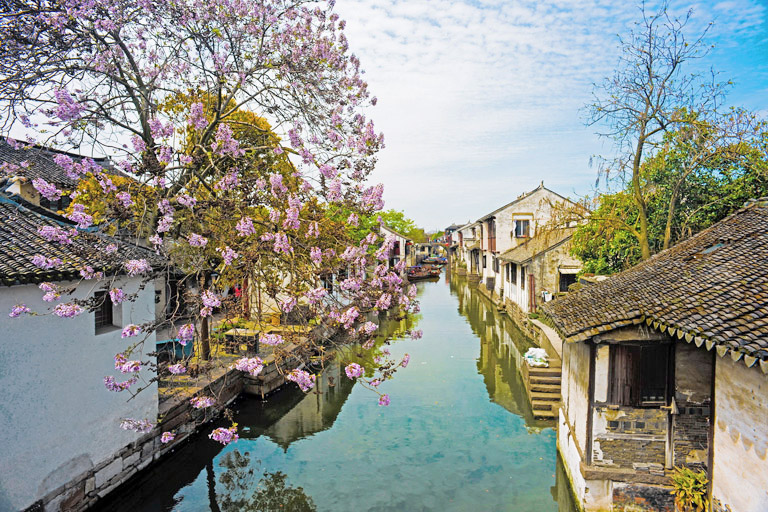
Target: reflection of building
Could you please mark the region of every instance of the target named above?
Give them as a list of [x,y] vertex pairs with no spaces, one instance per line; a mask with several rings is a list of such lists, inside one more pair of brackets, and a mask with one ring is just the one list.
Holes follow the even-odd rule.
[[523,362],[522,354],[533,345],[509,320],[498,313],[496,308],[488,299],[471,290],[464,280],[453,279],[450,284],[452,292],[458,297],[460,313],[468,320],[473,330],[480,338],[481,343],[478,370],[482,375],[491,400],[516,415],[523,417],[528,428],[538,429],[552,426],[551,422],[534,419],[521,377],[519,369]]
[[[346,377],[342,367],[337,364],[331,364],[325,368],[322,374],[318,379],[315,390],[307,394],[276,421],[264,429],[260,432],[287,451],[290,444],[298,440],[331,428],[348,397],[355,382]],[[278,401],[283,397],[275,397]]]
[[681,466],[706,471],[715,510],[755,512],[768,510],[768,314],[768,200],[753,203],[693,237],[620,274],[544,305],[543,310],[563,336],[563,381],[558,444],[579,501],[588,510],[604,510],[632,503],[632,510],[673,510],[670,493],[672,468]]

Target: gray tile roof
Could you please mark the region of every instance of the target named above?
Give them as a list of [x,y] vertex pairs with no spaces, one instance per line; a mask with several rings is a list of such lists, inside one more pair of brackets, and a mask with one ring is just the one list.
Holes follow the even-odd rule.
[[[65,245],[47,241],[38,234],[38,227],[45,226],[72,228],[35,212],[0,196],[0,284],[8,286],[12,285],[74,279],[80,279],[79,271],[87,265],[92,266],[96,271],[119,267],[127,259],[147,258],[155,266],[160,260],[150,251],[127,244],[108,236],[96,233],[82,232],[73,239],[73,243]],[[60,258],[64,264],[55,269],[40,269],[32,263],[32,258],[38,254],[50,258]],[[112,255],[106,255],[104,249],[111,243],[118,245],[119,250]]]
[[768,197],[750,203],[735,213],[689,239],[627,270],[608,279],[543,305],[542,312],[549,317],[567,342],[582,341],[600,333],[643,321],[659,329],[711,349],[716,346],[720,355],[730,351],[735,360],[743,356],[748,365],[760,359],[762,368],[768,360]]
[[552,249],[569,240],[577,228],[560,228],[538,234],[525,242],[499,255],[500,261],[522,264],[527,262],[537,255]]
[[[25,161],[29,165],[14,172],[14,174],[30,179],[41,178],[60,187],[72,190],[78,183],[68,176],[65,170],[55,163],[53,159],[58,154],[64,154],[70,156],[76,163],[85,157],[79,155],[50,149],[38,146],[31,146],[25,145],[17,150],[7,142],[5,138],[0,137],[0,163],[8,163],[18,165]],[[109,158],[93,158],[94,162],[114,174]]]

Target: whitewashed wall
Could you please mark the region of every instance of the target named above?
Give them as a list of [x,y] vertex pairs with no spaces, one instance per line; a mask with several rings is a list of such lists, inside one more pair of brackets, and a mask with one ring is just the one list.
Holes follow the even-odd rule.
[[[36,311],[46,311],[50,305],[41,300],[42,293],[35,284],[0,288],[0,386],[3,398],[0,403],[0,511],[23,509],[78,474],[107,459],[122,447],[138,438],[138,434],[120,429],[119,420],[126,417],[157,420],[157,387],[153,384],[128,403],[128,392],[116,393],[106,390],[102,379],[113,374],[119,382],[126,377],[115,372],[112,358],[127,345],[118,329],[96,336],[93,312],[69,319],[56,317],[52,315],[9,318],[8,313],[14,304],[24,303]],[[151,282],[140,294],[136,302],[122,304],[122,324],[145,322],[155,318],[154,287]],[[78,287],[77,296],[85,297],[96,289],[93,280]],[[138,280],[133,280],[124,287],[126,293],[138,290]],[[155,351],[155,336],[146,343],[145,352]]]
[[717,358],[715,381],[714,457],[712,474],[713,496],[734,511],[743,512],[768,512],[768,376],[764,375],[757,366],[748,369],[741,361],[733,362],[729,356]]

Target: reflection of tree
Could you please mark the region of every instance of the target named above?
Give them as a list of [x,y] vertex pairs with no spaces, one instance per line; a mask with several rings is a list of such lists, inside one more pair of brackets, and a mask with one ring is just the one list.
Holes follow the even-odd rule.
[[[216,508],[211,510],[219,509],[223,512],[263,512],[284,511],[309,512],[317,510],[311,497],[306,494],[302,487],[293,487],[287,484],[287,475],[279,471],[275,472],[264,472],[258,482],[254,486],[255,472],[251,464],[249,452],[241,454],[237,449],[224,455],[219,464],[226,469],[219,477],[219,483],[223,486],[225,491]],[[247,495],[256,488],[255,493]]]

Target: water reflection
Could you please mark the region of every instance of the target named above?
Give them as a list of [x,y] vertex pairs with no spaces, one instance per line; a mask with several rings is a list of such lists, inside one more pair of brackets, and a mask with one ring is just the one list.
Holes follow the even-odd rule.
[[[206,438],[207,430],[133,483],[102,509],[113,511],[232,511],[237,510],[432,511],[494,510],[537,511],[571,510],[559,507],[561,479],[556,477],[555,433],[546,422],[533,420],[516,368],[529,342],[498,314],[492,304],[468,289],[463,280],[419,284],[423,316],[384,323],[383,328],[398,335],[416,324],[425,331],[422,341],[399,340],[388,347],[395,359],[411,353],[411,364],[379,388],[393,398],[390,407],[378,407],[375,395],[345,377],[342,366],[353,359],[370,370],[375,356],[352,347],[338,354],[336,362],[325,368],[318,380],[317,391],[306,395],[291,387],[261,401],[250,398],[237,403],[235,419],[241,427],[240,442],[224,447]],[[375,351],[384,347],[380,338]]]
[[555,422],[535,419],[528,401],[519,369],[524,362],[522,356],[530,347],[535,346],[505,314],[500,313],[492,302],[468,286],[464,278],[454,276],[450,284],[451,293],[458,297],[458,312],[467,319],[473,331],[480,339],[480,356],[477,362],[477,370],[483,377],[490,399],[512,413],[524,417],[527,428],[534,432],[538,432],[543,428],[552,427]]

